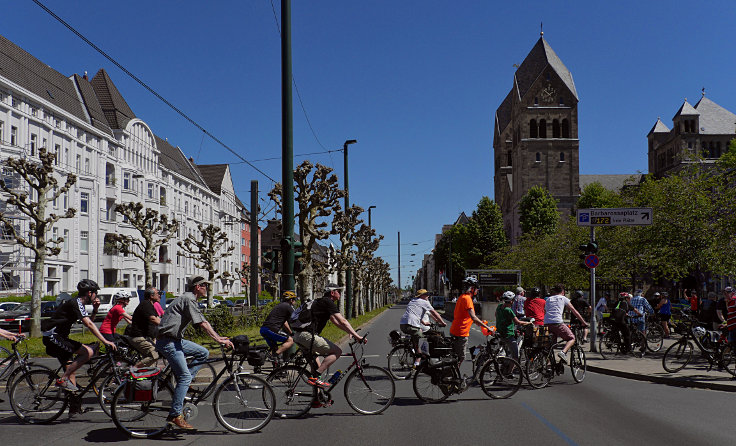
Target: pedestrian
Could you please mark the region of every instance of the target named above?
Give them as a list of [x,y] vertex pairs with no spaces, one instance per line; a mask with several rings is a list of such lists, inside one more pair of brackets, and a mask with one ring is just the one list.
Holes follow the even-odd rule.
[[669,321],[671,318],[672,305],[669,299],[668,292],[662,292],[661,295],[659,292],[655,292],[655,297],[660,294],[660,298],[656,308],[658,313],[658,317],[663,328],[664,336],[666,338],[670,338]]
[[608,299],[610,295],[606,294],[600,298],[596,304],[595,308],[596,316],[596,321],[598,325],[598,333],[601,334],[601,326],[603,318],[603,313],[608,312]]
[[512,306],[512,310],[517,317],[525,317],[524,304],[526,300],[525,294],[525,290],[520,286],[516,288],[516,294],[514,298]]

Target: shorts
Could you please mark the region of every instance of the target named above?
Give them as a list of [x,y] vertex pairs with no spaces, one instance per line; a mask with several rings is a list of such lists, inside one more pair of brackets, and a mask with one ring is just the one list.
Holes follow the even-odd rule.
[[130,339],[130,344],[144,357],[139,363],[141,367],[147,367],[152,365],[159,359],[160,355],[156,350],[154,342],[147,338],[143,337],[134,337]]
[[83,344],[77,341],[73,340],[57,335],[52,335],[50,336],[43,336],[42,341],[46,348],[47,354],[58,359],[61,365],[66,365],[71,361],[75,353],[81,348]]
[[288,336],[283,335],[275,332],[264,326],[260,327],[260,333],[261,335],[269,346],[269,347],[274,348],[278,347],[279,344],[282,344],[288,340]]
[[408,324],[400,324],[400,330],[404,333],[410,335],[412,343],[416,345],[421,337],[423,337],[423,333],[420,327],[416,327]]
[[302,348],[306,351],[319,355],[327,355],[331,352],[337,351],[341,351],[340,348],[330,341],[318,335],[314,335],[307,331],[303,331],[299,332],[296,332],[293,337],[294,341]]
[[463,337],[459,336],[451,335],[452,344],[452,348],[454,353],[460,361],[464,360],[468,341],[468,337]]
[[562,323],[558,324],[552,324],[546,325],[550,333],[560,337],[563,341],[567,341],[575,339],[574,335],[566,324]]

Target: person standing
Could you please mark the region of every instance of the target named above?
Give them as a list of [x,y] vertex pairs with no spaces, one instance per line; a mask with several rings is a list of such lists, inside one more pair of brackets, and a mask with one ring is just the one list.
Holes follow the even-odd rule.
[[135,310],[132,317],[132,321],[127,330],[127,335],[130,336],[132,345],[144,357],[134,366],[139,367],[147,367],[152,365],[158,360],[160,356],[155,347],[155,342],[158,332],[158,327],[161,320],[158,313],[155,308],[155,304],[160,301],[160,293],[155,287],[147,287],[144,291],[144,299]]
[[558,356],[561,362],[567,363],[567,353],[575,342],[575,337],[567,325],[563,320],[563,312],[566,307],[587,329],[588,324],[576,309],[572,306],[571,302],[564,294],[564,285],[558,284],[551,288],[552,295],[547,298],[544,322],[550,333],[560,337],[566,343],[562,351],[558,352]]
[[724,293],[726,298],[726,303],[728,314],[727,321],[727,328],[729,336],[728,339],[729,343],[733,346],[736,342],[736,292],[733,288],[729,286],[724,289]]
[[[428,301],[429,293],[426,289],[419,289],[412,300],[407,305],[405,312],[400,320],[400,330],[405,333],[411,336],[411,341],[415,352],[419,353],[419,346],[418,344],[423,332],[422,327],[426,323],[422,322],[423,315],[427,314],[442,326],[447,326],[442,318]],[[414,361],[414,367],[419,365],[421,357],[417,354]]]
[[601,326],[603,318],[603,313],[608,311],[608,304],[607,299],[608,295],[605,295],[600,298],[596,304],[595,308],[596,316],[596,321],[598,325],[598,333],[601,334]]
[[517,317],[525,317],[524,304],[526,300],[525,294],[525,290],[520,286],[516,288],[516,294],[513,300],[512,309]]
[[478,290],[478,280],[474,277],[468,275],[463,282],[465,292],[458,297],[455,307],[453,320],[451,325],[450,332],[452,340],[453,350],[457,357],[459,365],[464,361],[465,351],[467,345],[470,329],[473,323],[490,331],[490,327],[478,318],[474,309],[473,299]]
[[[664,338],[670,338],[669,321],[671,318],[672,306],[668,296],[668,292],[662,292],[660,298],[659,302],[656,308],[658,313],[658,317],[663,328]],[[660,294],[660,293],[656,292],[655,296]]]
[[[195,429],[182,416],[183,403],[190,384],[203,362],[207,360],[209,353],[207,349],[193,342],[183,339],[183,332],[190,323],[196,325],[203,330],[215,341],[233,349],[233,344],[228,338],[218,335],[199,310],[196,299],[206,296],[209,282],[201,276],[197,276],[190,279],[188,291],[168,305],[160,322],[156,344],[156,348],[169,363],[176,378],[176,385],[172,399],[172,403],[167,422],[185,430],[191,430]],[[188,366],[186,356],[194,357],[192,363]]]
[[631,298],[630,303],[637,311],[638,309],[639,317],[633,311],[629,313],[631,320],[639,331],[640,331],[646,336],[646,332],[645,313],[652,314],[655,312],[649,303],[642,295],[642,290],[635,290],[635,295]]

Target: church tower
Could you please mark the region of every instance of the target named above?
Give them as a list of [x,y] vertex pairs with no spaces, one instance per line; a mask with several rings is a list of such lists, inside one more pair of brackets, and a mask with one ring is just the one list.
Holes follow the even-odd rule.
[[495,200],[501,209],[507,235],[514,245],[521,236],[519,202],[532,186],[544,186],[558,202],[558,208],[563,218],[567,218],[571,213],[579,194],[578,96],[572,75],[542,35],[515,73],[512,88],[496,111],[493,142],[494,158],[494,182]]

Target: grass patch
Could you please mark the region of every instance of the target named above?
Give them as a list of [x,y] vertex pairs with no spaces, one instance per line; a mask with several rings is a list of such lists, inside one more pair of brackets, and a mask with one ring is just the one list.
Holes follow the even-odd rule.
[[[348,320],[355,330],[357,329],[379,315],[384,311],[390,307],[388,306],[383,306],[372,311]],[[330,322],[329,321],[322,332],[321,336],[333,342],[337,342],[342,338],[347,335],[345,332]]]

